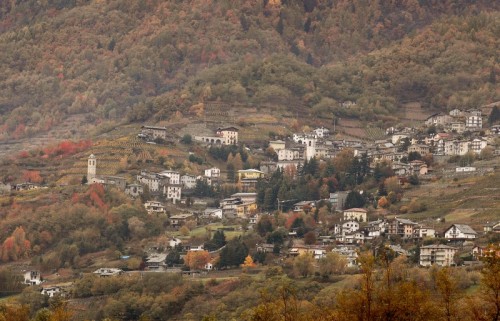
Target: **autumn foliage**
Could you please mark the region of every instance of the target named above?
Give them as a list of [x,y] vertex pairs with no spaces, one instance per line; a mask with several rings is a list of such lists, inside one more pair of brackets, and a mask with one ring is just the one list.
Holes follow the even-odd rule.
[[29,256],[31,248],[31,242],[26,238],[26,234],[22,226],[18,226],[14,231],[11,236],[6,239],[3,243],[0,249],[0,258],[3,262],[14,261],[20,258],[25,258]]
[[185,265],[189,267],[192,270],[202,269],[205,265],[207,263],[210,261],[210,254],[206,251],[189,251],[185,257],[184,259]]

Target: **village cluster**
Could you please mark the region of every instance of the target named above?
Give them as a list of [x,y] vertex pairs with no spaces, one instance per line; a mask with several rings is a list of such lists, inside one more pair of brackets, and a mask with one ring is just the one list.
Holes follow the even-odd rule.
[[[209,186],[218,186],[227,181],[219,167],[209,167],[197,175],[171,170],[156,172],[140,171],[131,185],[125,177],[98,175],[99,159],[94,155],[89,156],[87,166],[87,184],[97,183],[119,188],[131,197],[136,198],[146,193],[151,197],[143,203],[146,210],[150,215],[168,215],[171,228],[178,230],[188,222],[208,222],[226,219],[234,219],[246,222],[245,227],[253,230],[262,217],[273,214],[260,210],[257,204],[256,184],[278,170],[285,170],[292,167],[298,169],[307,160],[333,158],[345,148],[353,149],[355,157],[367,156],[370,161],[370,167],[374,168],[377,163],[387,161],[402,183],[412,174],[422,179],[433,175],[433,168],[423,160],[423,156],[432,155],[435,159],[444,156],[463,156],[470,152],[479,154],[486,148],[490,148],[493,155],[500,155],[499,150],[495,149],[494,141],[500,134],[500,125],[495,125],[487,129],[483,128],[481,110],[462,111],[453,109],[449,114],[436,114],[429,117],[422,128],[390,128],[386,129],[387,139],[369,143],[361,140],[336,140],[331,137],[329,128],[320,127],[306,133],[296,133],[283,140],[270,140],[268,146],[275,152],[276,158],[260,162],[260,168],[237,170],[235,175],[241,191],[219,201],[219,206],[207,207],[209,201],[185,196],[201,182]],[[278,248],[273,244],[257,244],[255,250],[284,257],[292,257],[309,252],[316,260],[325,257],[328,251],[336,252],[346,259],[347,267],[356,267],[359,246],[381,238],[387,239],[393,252],[406,256],[413,255],[400,246],[402,241],[439,238],[441,242],[419,247],[418,261],[421,266],[448,266],[456,264],[457,253],[468,247],[471,257],[476,259],[483,254],[483,249],[474,245],[473,241],[479,234],[466,224],[453,224],[443,231],[436,231],[431,220],[416,222],[399,217],[370,221],[369,212],[364,208],[344,208],[349,191],[336,191],[328,199],[295,202],[291,211],[299,213],[312,211],[328,201],[333,212],[338,212],[340,218],[326,236],[317,231],[315,243],[306,245],[293,228],[287,232],[288,246]],[[212,136],[197,136],[193,133],[194,140],[207,147],[239,144],[239,130],[235,127],[218,128]],[[167,141],[171,139],[165,127],[143,125],[138,137],[150,142],[160,139]],[[165,271],[169,269],[166,259],[168,252],[158,252],[152,251],[145,261],[146,270],[155,271]],[[168,248],[181,247],[184,253],[204,250],[203,244],[193,244],[188,240],[183,240],[173,237]],[[454,173],[471,175],[493,169],[480,169],[469,166],[456,166]],[[94,272],[104,277],[122,274],[121,269],[102,268]],[[500,233],[500,222],[484,224],[484,232]],[[198,205],[205,205],[205,209],[200,211],[191,210],[185,206],[188,201]],[[36,272],[25,276],[25,283],[30,284],[38,283]],[[172,203],[181,213],[171,214],[166,202]],[[214,269],[213,262],[205,264],[205,270]],[[28,188],[26,183],[18,188]]]

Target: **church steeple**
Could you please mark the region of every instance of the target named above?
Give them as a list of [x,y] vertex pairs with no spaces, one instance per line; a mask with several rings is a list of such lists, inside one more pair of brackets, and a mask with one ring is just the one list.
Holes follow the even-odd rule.
[[88,183],[90,183],[96,176],[96,158],[94,154],[91,154],[88,159],[87,179]]

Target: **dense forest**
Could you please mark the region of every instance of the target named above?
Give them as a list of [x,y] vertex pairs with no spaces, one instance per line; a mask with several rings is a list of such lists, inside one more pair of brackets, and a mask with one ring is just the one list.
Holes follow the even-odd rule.
[[[175,112],[186,113],[190,107],[204,101],[219,100],[258,106],[263,105],[279,110],[294,107],[317,116],[359,117],[368,121],[392,114],[405,101],[420,101],[424,107],[445,109],[474,107],[500,99],[497,81],[500,22],[497,1],[416,1],[375,1],[263,0],[214,1],[206,0],[183,1],[101,0],[89,1],[61,0],[1,1],[0,6],[0,100],[0,139],[12,139],[34,135],[49,130],[70,115],[85,114],[89,123],[125,121],[164,120]],[[347,101],[356,102],[349,109],[342,103]]]

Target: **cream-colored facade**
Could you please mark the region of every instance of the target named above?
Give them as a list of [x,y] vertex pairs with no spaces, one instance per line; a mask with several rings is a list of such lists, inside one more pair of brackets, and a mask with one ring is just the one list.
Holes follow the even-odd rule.
[[445,245],[437,244],[433,244],[435,245],[424,246],[420,248],[420,266],[431,266],[435,264],[439,266],[451,266],[454,262],[454,257],[457,252],[456,248]]

